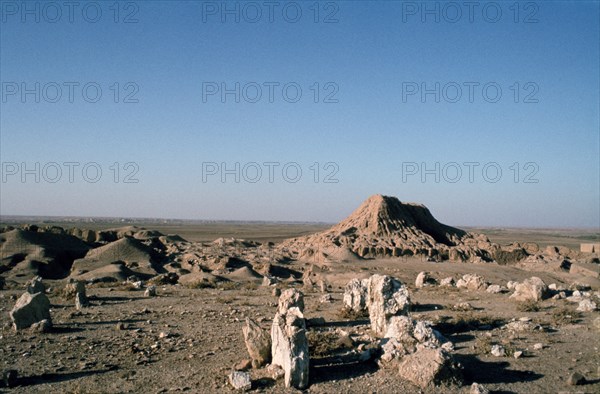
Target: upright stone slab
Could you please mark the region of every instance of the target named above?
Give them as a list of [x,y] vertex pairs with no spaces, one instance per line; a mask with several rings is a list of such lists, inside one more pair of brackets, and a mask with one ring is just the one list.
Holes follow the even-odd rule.
[[87,299],[85,283],[82,281],[72,280],[71,278],[65,287],[65,295],[68,297],[74,297],[79,293],[83,295],[83,297]]
[[263,330],[256,322],[249,318],[246,318],[246,324],[243,328],[243,333],[246,346],[249,354],[252,360],[253,367],[261,367],[270,361],[271,357],[271,339],[267,331]]
[[87,298],[84,293],[77,292],[75,296],[75,306],[77,310],[80,310],[89,306],[89,302]]
[[278,313],[282,313],[286,311],[292,307],[297,307],[302,313],[304,310],[304,297],[303,293],[293,288],[291,288],[283,291],[280,296],[278,304]]
[[369,281],[367,303],[371,325],[371,329],[376,336],[383,337],[386,332],[389,319],[393,316],[407,315],[410,307],[410,298],[407,287],[396,279],[386,275],[373,275]]
[[299,389],[303,389],[308,386],[309,372],[309,353],[305,322],[304,316],[298,307],[291,307],[287,311],[279,312],[275,316],[271,330],[272,350],[272,365],[279,365],[284,371],[284,380],[286,387],[293,387]]
[[343,299],[344,308],[351,311],[358,313],[366,311],[367,307],[368,279],[361,280],[354,278],[348,282],[345,288]]

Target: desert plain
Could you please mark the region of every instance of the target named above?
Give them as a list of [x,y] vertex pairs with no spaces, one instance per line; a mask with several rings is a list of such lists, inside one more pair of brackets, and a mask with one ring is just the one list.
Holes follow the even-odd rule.
[[[223,393],[242,391],[272,393],[600,393],[600,278],[599,229],[539,229],[457,228],[441,224],[422,205],[401,203],[396,198],[374,195],[339,224],[203,222],[161,220],[3,217],[0,226],[0,359],[3,378],[0,391],[14,393],[164,393],[168,392]],[[26,293],[48,298],[48,318],[21,326],[14,310]],[[259,361],[249,350],[244,328],[252,324],[269,339],[268,359]],[[85,288],[85,301],[72,291],[80,282]],[[276,350],[279,335],[289,342],[287,348]],[[431,352],[444,357],[440,362],[426,358]],[[581,252],[581,244],[597,245],[590,251]],[[231,380],[236,373],[243,384]]]

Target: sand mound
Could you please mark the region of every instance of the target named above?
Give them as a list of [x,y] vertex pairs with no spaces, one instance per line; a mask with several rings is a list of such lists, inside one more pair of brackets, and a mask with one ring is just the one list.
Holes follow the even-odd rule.
[[87,243],[93,244],[93,243],[97,242],[98,238],[98,234],[96,231],[87,229],[83,229],[77,228],[76,227],[69,230],[69,233],[74,236],[82,240]]
[[199,271],[200,272],[195,272],[187,274],[180,276],[179,281],[180,284],[188,286],[201,283],[210,284],[214,285],[219,282],[224,280],[220,276],[214,275],[210,273]]
[[90,250],[86,255],[85,258],[105,262],[121,261],[130,262],[149,262],[154,261],[156,257],[154,251],[139,241],[133,238],[127,237],[98,248]]
[[149,230],[143,227],[133,226],[125,226],[123,227],[112,228],[104,231],[106,233],[111,233],[115,235],[117,239],[128,237],[132,237],[138,239],[144,240],[153,238],[157,238],[163,235],[160,231],[153,230]]
[[323,265],[338,262],[346,262],[346,263],[359,261],[362,259],[358,255],[348,248],[342,246],[332,245],[330,246],[324,246],[318,249],[314,248],[306,248],[301,251],[298,257],[299,260],[310,262],[314,264]]
[[249,281],[258,279],[262,279],[261,275],[251,268],[247,266],[244,266],[233,271],[227,274],[222,275],[226,278],[235,281]]
[[74,275],[79,275],[89,271],[95,270],[101,267],[114,262],[122,262],[129,268],[139,274],[152,275],[156,274],[159,270],[157,265],[162,258],[153,249],[133,238],[126,237],[119,240],[89,251],[82,259],[75,260],[71,270]]
[[59,231],[39,232],[37,228],[32,228],[28,230],[16,229],[0,234],[0,272],[8,272],[6,277],[28,277],[38,275],[50,279],[58,279],[67,275],[72,263],[76,259],[84,256],[91,247],[76,237]]
[[162,237],[164,235],[158,231],[154,230],[149,230],[143,229],[139,231],[138,231],[133,234],[133,238],[143,240],[145,240]]
[[188,242],[187,240],[178,235],[174,234],[168,234],[170,235],[165,235],[159,236],[159,241],[165,245],[183,242]]
[[123,282],[129,277],[137,273],[131,270],[121,263],[112,263],[100,267],[91,271],[80,274],[75,272],[70,276],[77,280],[81,280],[91,282]]
[[73,228],[67,231],[71,234],[90,244],[105,244],[129,237],[141,240],[149,240],[156,239],[164,235],[158,231],[142,228],[135,226],[126,226],[124,227],[104,230],[96,231],[87,229]]

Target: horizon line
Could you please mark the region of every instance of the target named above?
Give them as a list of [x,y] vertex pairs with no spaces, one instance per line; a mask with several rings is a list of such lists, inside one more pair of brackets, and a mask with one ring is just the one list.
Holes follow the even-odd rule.
[[[108,216],[74,216],[68,215],[64,216],[58,215],[4,215],[0,214],[0,223],[17,222],[23,219],[28,219],[40,221],[54,221],[58,222],[65,221],[81,222],[98,220],[106,222],[110,221],[117,222],[134,222],[138,221],[157,222],[166,222],[161,224],[169,224],[168,222],[181,222],[188,223],[217,224],[221,223],[230,224],[293,224],[316,225],[334,225],[340,222],[312,221],[288,220],[256,220],[222,219],[192,219],[172,218],[150,217],[130,217]],[[510,229],[533,230],[595,230],[600,232],[600,226],[554,226],[544,227],[513,225],[470,225],[452,224],[451,227],[460,227],[468,229],[484,229],[495,230]]]

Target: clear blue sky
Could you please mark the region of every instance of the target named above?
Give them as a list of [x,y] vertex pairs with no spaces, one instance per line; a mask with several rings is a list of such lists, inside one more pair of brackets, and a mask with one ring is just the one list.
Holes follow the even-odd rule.
[[[22,2],[2,1],[0,21],[1,114],[1,214],[160,217],[202,219],[339,221],[371,194],[381,193],[426,204],[438,219],[455,225],[529,226],[528,227],[600,227],[599,2],[584,1],[478,2],[470,22],[469,9],[463,6],[460,15],[446,2],[427,2],[432,13],[422,13],[423,2],[344,1],[320,2],[316,16],[314,1],[278,2],[269,21],[269,9],[262,1],[228,3],[229,9],[239,7],[239,23],[234,14],[221,14],[221,2],[169,1],[121,2],[116,16],[113,1],[83,2],[72,11],[61,3],[25,2],[31,14],[22,9]],[[208,175],[203,183],[203,163],[225,163],[231,169],[252,162],[260,163],[263,177],[254,184],[255,168],[248,165],[238,184],[232,174],[222,183],[219,175]],[[229,90],[240,84],[240,103],[229,93],[223,103],[220,94],[206,95],[207,83],[220,89],[223,82]],[[288,182],[281,176],[284,163],[296,163],[304,172],[297,183]],[[82,166],[93,162],[103,170],[96,184],[82,178]],[[421,163],[431,170],[439,162],[440,183],[431,173],[421,182]],[[420,88],[433,89],[440,83],[440,103],[430,93],[422,99]],[[486,181],[481,171],[487,162],[488,179],[496,177],[496,167],[503,171],[496,183]],[[278,162],[272,184],[264,162]],[[124,183],[124,175],[137,169],[137,183]],[[35,91],[39,81],[40,103],[33,94],[21,95],[23,87]],[[337,168],[337,183],[326,183],[323,178]],[[72,184],[64,162],[76,162]],[[473,183],[463,162],[475,162]],[[21,180],[21,162],[34,172]],[[292,103],[297,85],[303,90],[298,102]],[[475,82],[473,100],[469,100],[468,82]],[[273,103],[266,83],[275,82]],[[115,183],[113,162],[122,167]],[[256,82],[263,95],[254,103]],[[56,184],[55,162],[63,171]],[[89,180],[95,177],[94,166],[87,166]],[[313,162],[321,167],[316,184]],[[455,162],[463,172],[456,183]],[[73,82],[73,102],[69,102],[69,83]],[[103,93],[96,103],[94,85]],[[289,83],[288,95],[283,98],[282,86]],[[56,85],[61,87],[62,96],[56,100]],[[503,93],[494,101],[496,85]],[[408,89],[417,87],[417,94],[407,95]],[[525,183],[526,174],[538,183]],[[463,95],[455,101],[457,85]],[[84,98],[82,86],[91,83]],[[124,103],[125,95],[138,103]],[[338,102],[325,103],[328,95]],[[519,163],[517,183],[514,163]],[[295,178],[294,166],[287,176]],[[487,97],[481,87],[488,84]]]

